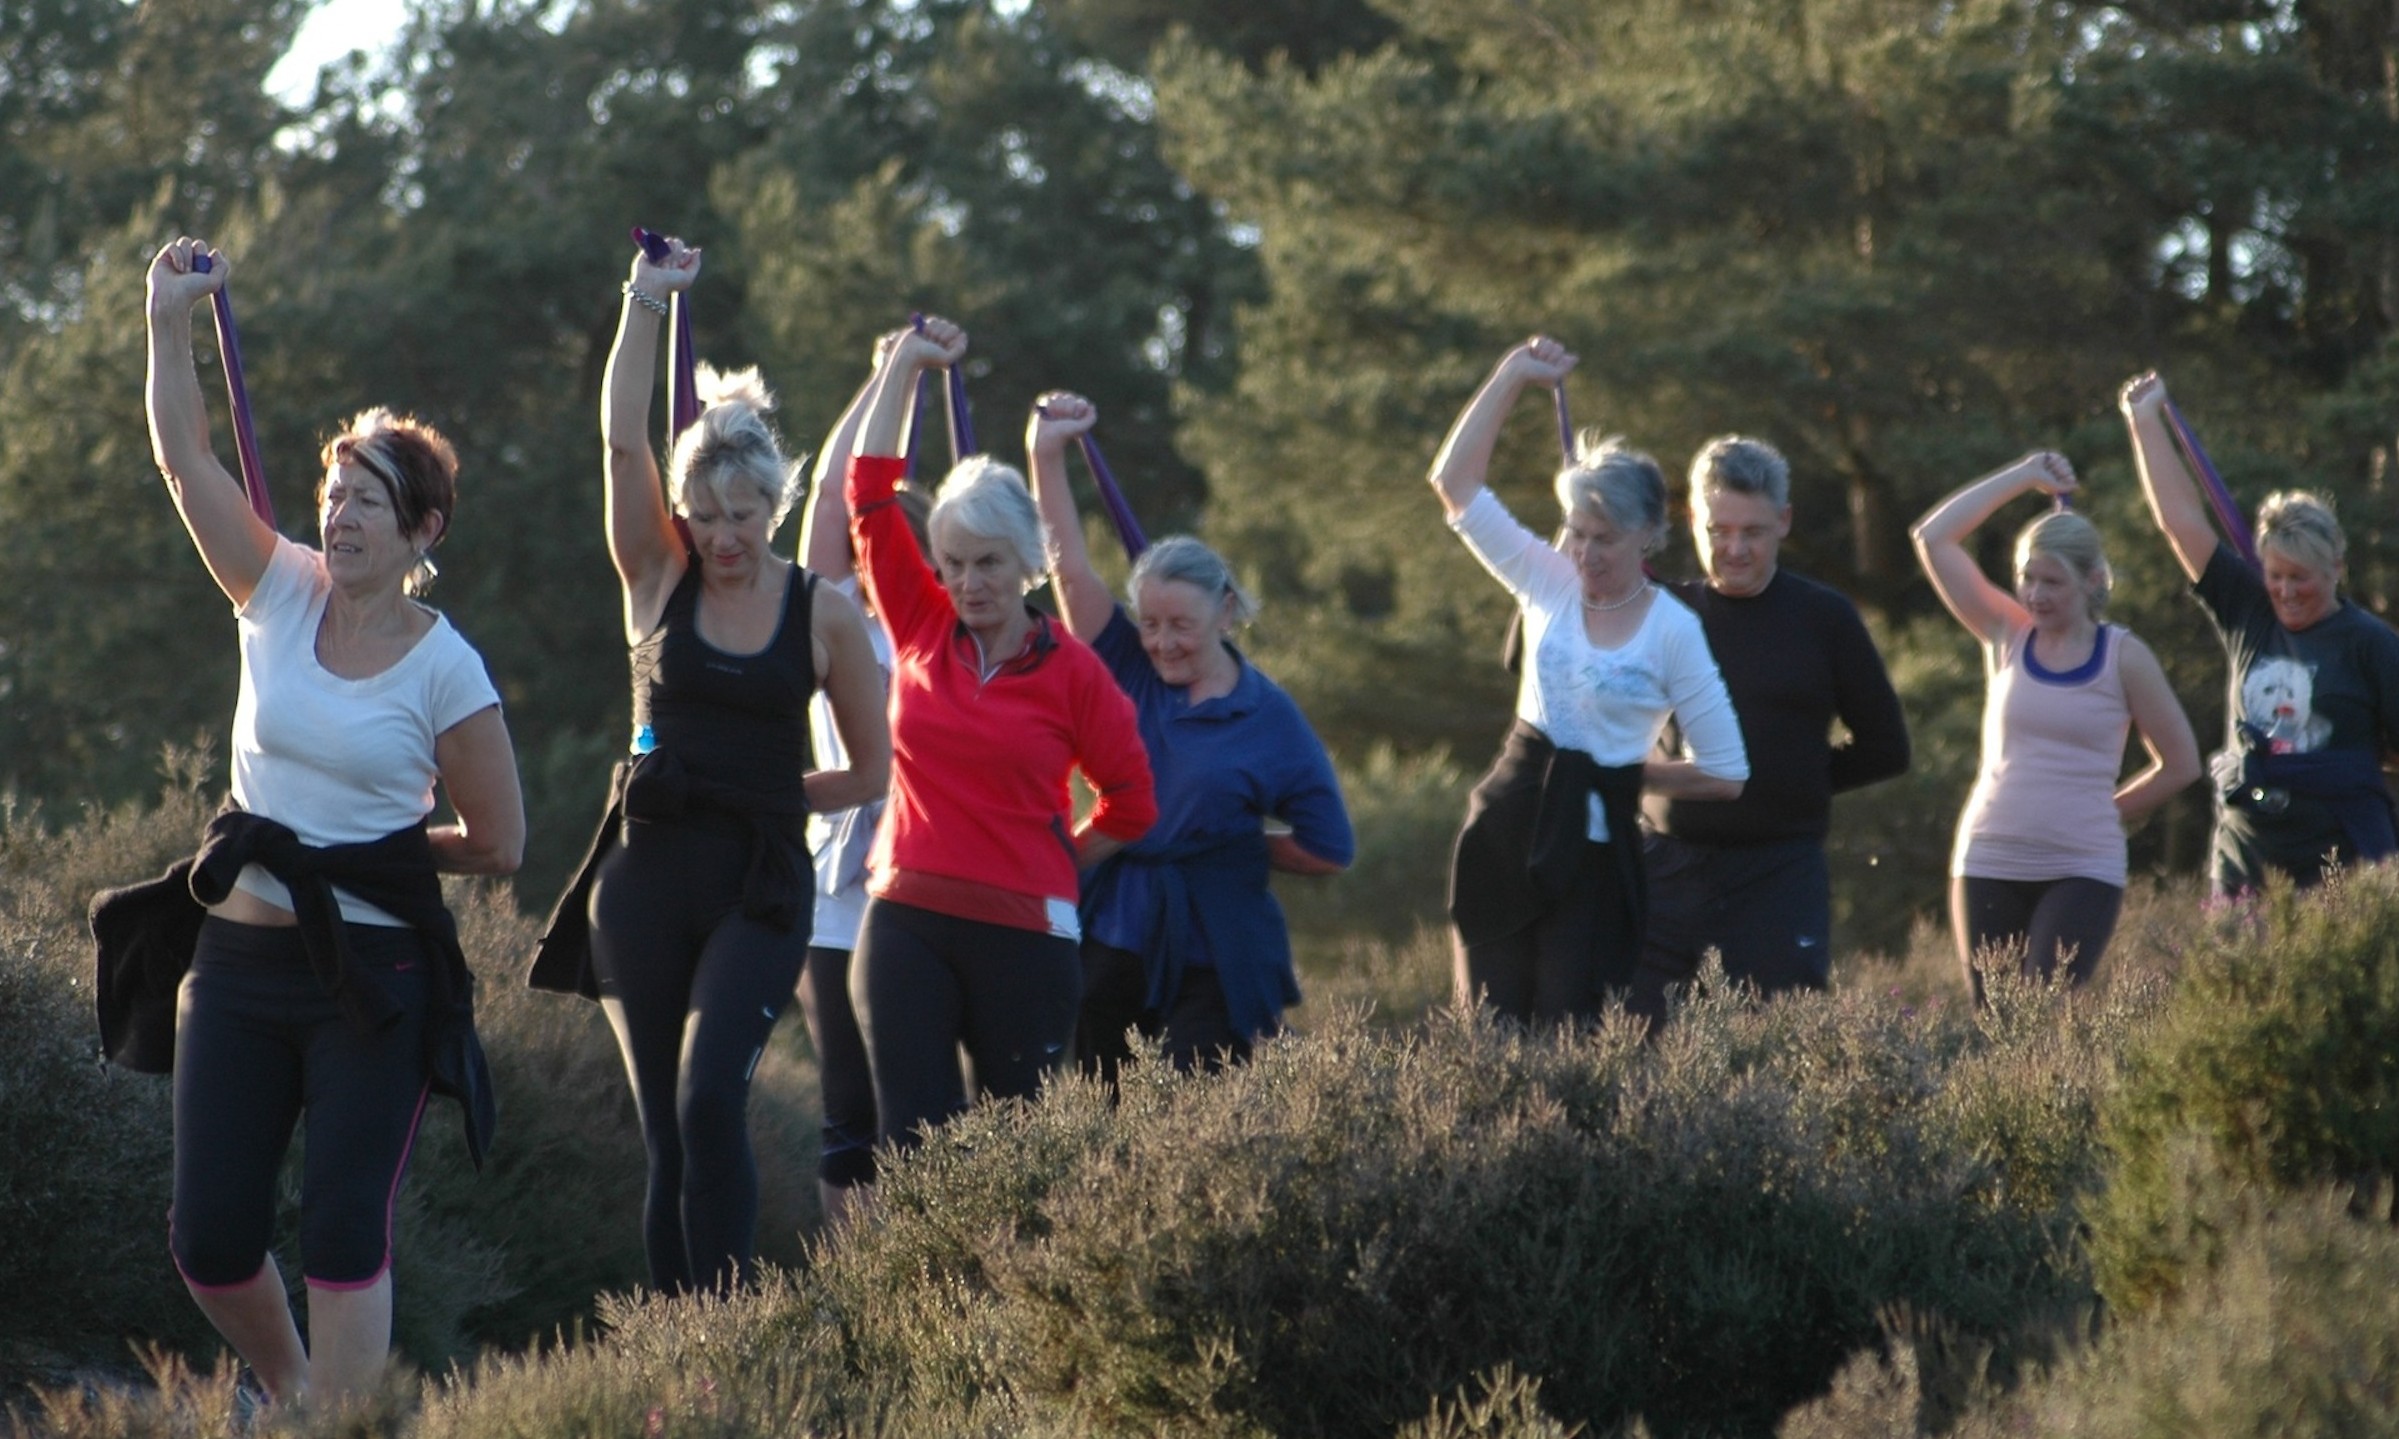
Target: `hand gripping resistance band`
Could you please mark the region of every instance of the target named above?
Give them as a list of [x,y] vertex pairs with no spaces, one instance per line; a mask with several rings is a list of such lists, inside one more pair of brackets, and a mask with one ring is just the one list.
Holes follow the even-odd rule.
[[[702,411],[696,390],[696,361],[689,310],[682,290],[671,294],[672,324],[670,332],[669,385],[670,436],[676,439],[698,419]],[[666,237],[638,225],[631,232],[635,242],[653,263],[663,263],[672,254]]]
[[[963,374],[954,365],[945,370],[949,433],[954,464],[978,452]],[[921,334],[925,327],[925,316],[919,312],[911,315],[911,327]],[[917,398],[921,417],[922,392],[920,383]],[[911,437],[912,443],[916,432],[912,427]],[[910,455],[913,461],[913,442]]]
[[[1129,560],[1138,560],[1150,545],[1093,435],[1087,432],[1078,438],[1079,446],[1093,474],[1102,502]],[[1047,409],[1037,405],[1036,412],[1047,417]]]
[[2254,569],[2260,564],[2253,536],[2239,505],[2186,420],[2171,399],[2167,397],[2162,408],[2162,415],[2169,435],[2200,482],[2202,490],[2220,526],[2243,559]]
[[[213,294],[213,310],[222,366],[226,377],[240,472],[246,498],[254,513],[271,528],[276,524],[258,453],[253,414],[250,406],[230,298],[222,285]],[[203,274],[214,268],[205,254],[194,254],[194,270]]]

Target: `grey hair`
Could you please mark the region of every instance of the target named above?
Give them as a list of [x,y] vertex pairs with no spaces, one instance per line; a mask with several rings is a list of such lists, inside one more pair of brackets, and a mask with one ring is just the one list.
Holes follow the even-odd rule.
[[2335,576],[2345,562],[2346,537],[2328,499],[2308,491],[2281,491],[2270,495],[2259,508],[2256,523],[2256,543],[2261,552],[2271,548],[2288,559]]
[[1621,436],[1606,436],[1588,429],[1578,437],[1576,459],[1559,471],[1554,488],[1562,507],[1569,515],[1579,507],[1600,512],[1621,529],[1649,531],[1652,545],[1663,535],[1666,522],[1666,493],[1662,470],[1651,455],[1631,447]]
[[1729,433],[1706,441],[1694,456],[1689,469],[1689,485],[1694,498],[1716,491],[1763,496],[1777,511],[1789,506],[1789,464],[1783,455],[1767,442]]
[[1226,562],[1205,544],[1188,535],[1175,535],[1160,540],[1145,550],[1133,566],[1125,591],[1134,617],[1139,617],[1139,592],[1144,581],[1181,582],[1226,605],[1230,621],[1235,627],[1249,623],[1258,613],[1256,602],[1235,580]]
[[703,363],[696,371],[697,396],[704,407],[702,414],[676,441],[671,458],[669,480],[671,502],[677,511],[687,513],[694,488],[725,505],[746,487],[771,504],[769,534],[780,525],[805,489],[803,463],[786,459],[777,434],[766,418],[776,403],[755,367],[723,373]]
[[1049,572],[1050,564],[1040,517],[1021,471],[985,455],[972,455],[955,466],[942,484],[927,521],[927,530],[937,543],[945,517],[973,536],[1008,544],[1026,571],[1025,587],[1029,591]]
[[2094,621],[2101,617],[2112,589],[2113,575],[2098,531],[2089,519],[2074,511],[2054,510],[2031,521],[2019,533],[2014,551],[2018,571],[2035,555],[2058,558],[2081,583],[2089,600],[2089,612]]

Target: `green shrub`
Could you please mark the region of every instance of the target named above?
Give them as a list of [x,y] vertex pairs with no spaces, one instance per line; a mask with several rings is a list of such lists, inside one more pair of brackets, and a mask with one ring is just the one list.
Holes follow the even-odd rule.
[[[169,1257],[165,1224],[170,1189],[169,1096],[166,1081],[101,1063],[93,1004],[91,943],[82,916],[94,888],[156,873],[189,842],[206,810],[192,790],[178,785],[155,812],[128,808],[92,815],[70,830],[52,830],[39,813],[10,808],[0,815],[0,1295],[0,1389],[28,1379],[60,1380],[82,1365],[128,1363],[127,1340],[149,1339],[183,1349],[205,1344],[211,1331],[187,1298]],[[177,827],[185,832],[180,845],[163,837]]]
[[[1620,1025],[1581,1035],[1533,1037],[1474,1018],[1381,1038],[1345,1014],[1215,1079],[1136,1066],[1116,1107],[1079,1081],[1056,1086],[1037,1105],[982,1108],[954,1121],[885,1179],[878,1218],[825,1253],[805,1280],[816,1306],[800,1324],[834,1323],[857,1374],[907,1376],[904,1415],[933,1432],[1003,1395],[1019,1421],[1071,1432],[1387,1433],[1505,1364],[1540,1386],[1543,1405],[1565,1421],[1607,1427],[1644,1413],[1661,1433],[1758,1432],[1786,1407],[1821,1389],[1889,1303],[1904,1302],[1999,1338],[2070,1308],[2089,1293],[2065,1250],[2071,1218],[2052,1173],[2020,1185],[1984,1150],[2000,1128],[2055,1170],[2085,1167],[2061,1155],[2088,1112],[2051,1102],[2065,1052],[1861,996],[1752,1006],[1728,997],[1697,1002],[1655,1047]],[[1945,1078],[1961,1055],[2023,1049],[1955,1098]],[[2012,1128],[1992,1115],[2010,1078],[2023,1086]]]
[[2181,1294],[2119,1324],[2016,1392],[1990,1402],[1951,1431],[1959,1439],[1988,1439],[2027,1434],[2069,1434],[2089,1439],[2165,1439],[2191,1435],[2360,1436],[2399,1433],[2399,1237],[2385,1224],[2355,1220],[2351,1191],[2330,1188],[2297,1194],[2219,1185],[2208,1202],[2225,1240],[2221,1260],[2210,1272],[2192,1274]]
[[2221,1257],[2223,1237],[2188,1209],[2186,1165],[2218,1169],[2232,1182],[2290,1191],[2335,1181],[2366,1189],[2399,1173],[2399,868],[2382,866],[2350,873],[2307,895],[2277,884],[2256,904],[2197,927],[2171,999],[2153,1030],[2127,1047],[2122,1084],[2102,1115],[2108,1157],[2106,1187],[2090,1203],[2090,1250],[2101,1290],[2112,1305],[2135,1312],[2155,1305]]

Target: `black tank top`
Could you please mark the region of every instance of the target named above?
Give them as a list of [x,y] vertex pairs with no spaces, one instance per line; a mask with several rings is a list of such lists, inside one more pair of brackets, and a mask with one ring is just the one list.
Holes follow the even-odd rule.
[[699,558],[694,555],[666,604],[659,624],[631,650],[633,724],[637,735],[647,728],[659,749],[671,750],[686,772],[696,778],[745,787],[771,806],[801,808],[803,776],[812,763],[809,703],[817,687],[813,654],[811,611],[816,575],[796,565],[787,577],[783,611],[772,639],[756,654],[731,654],[713,647],[698,634],[696,620],[702,581]]

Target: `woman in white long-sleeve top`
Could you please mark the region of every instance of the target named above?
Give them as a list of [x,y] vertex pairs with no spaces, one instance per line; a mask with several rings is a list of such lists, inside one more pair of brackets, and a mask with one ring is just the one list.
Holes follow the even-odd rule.
[[[1567,529],[1561,551],[1514,519],[1484,483],[1504,418],[1527,388],[1555,388],[1576,360],[1554,339],[1537,336],[1509,350],[1454,424],[1429,474],[1453,529],[1522,607],[1527,653],[1511,732],[1498,760],[1474,792],[1454,857],[1450,900],[1459,996],[1515,1018],[1547,1021],[1595,1016],[1609,993],[1630,986],[1641,955],[1645,900],[1636,804],[1643,789],[1682,799],[1737,798],[1749,769],[1737,721],[1696,615],[1651,582],[1643,563],[1667,532],[1664,480],[1655,461],[1615,440],[1586,439],[1555,482]],[[1687,739],[1690,757],[1666,760],[1649,755],[1671,715]]]

